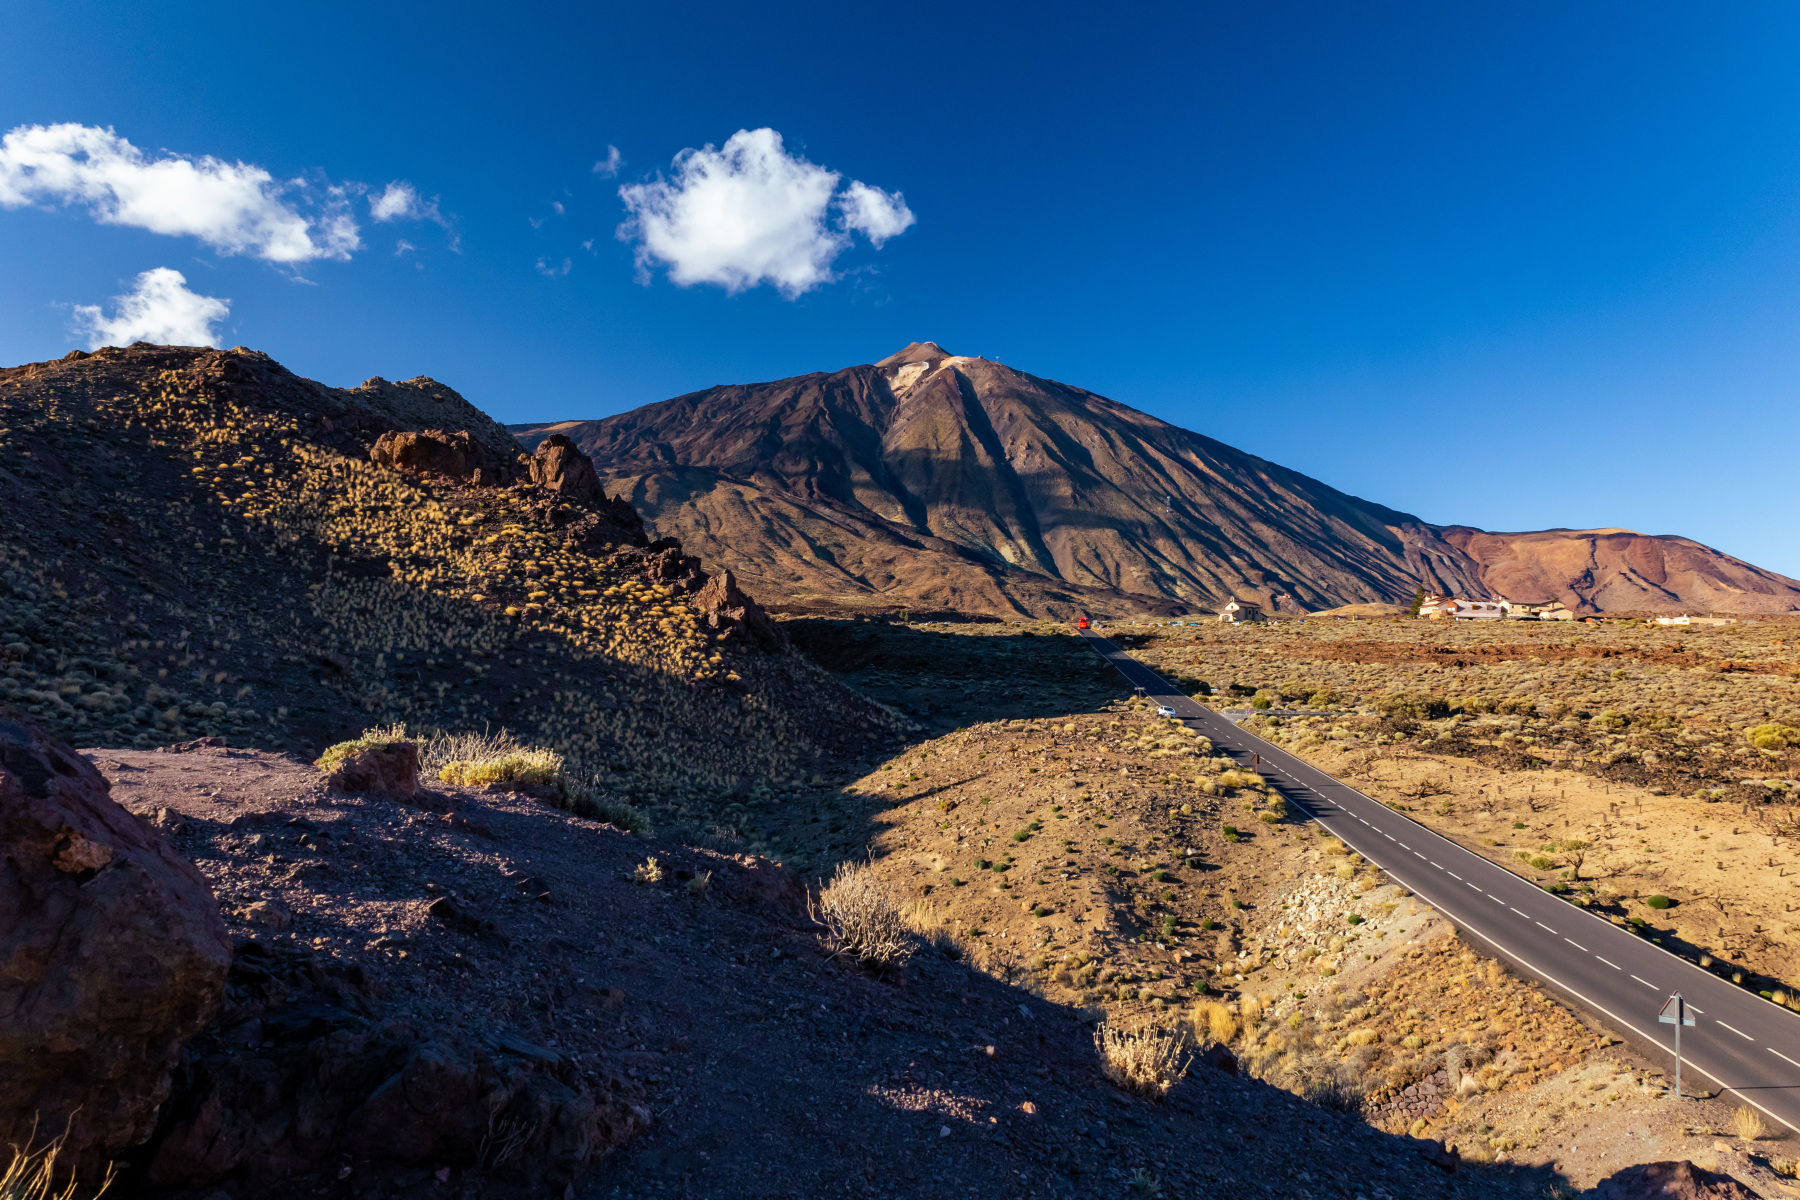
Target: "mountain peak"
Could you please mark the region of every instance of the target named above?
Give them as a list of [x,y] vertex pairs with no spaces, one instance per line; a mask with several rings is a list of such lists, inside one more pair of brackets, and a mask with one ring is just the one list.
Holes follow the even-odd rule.
[[900,351],[879,361],[875,366],[882,368],[917,362],[931,362],[951,357],[950,353],[933,341],[911,343]]

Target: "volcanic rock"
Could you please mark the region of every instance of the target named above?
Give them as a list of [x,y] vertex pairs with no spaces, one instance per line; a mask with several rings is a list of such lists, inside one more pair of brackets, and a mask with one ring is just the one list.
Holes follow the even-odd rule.
[[540,441],[530,462],[530,475],[533,482],[572,500],[596,504],[604,502],[606,497],[590,458],[584,454],[564,435],[553,434]]
[[1601,1181],[1593,1192],[1595,1200],[1757,1200],[1757,1194],[1730,1176],[1705,1170],[1686,1160],[1632,1165]]
[[734,577],[729,570],[719,570],[694,597],[694,603],[705,615],[705,621],[712,629],[728,634],[748,634],[766,649],[787,644],[787,635],[755,602],[738,588]]
[[213,894],[194,866],[177,855],[160,833],[110,800],[108,784],[90,764],[22,718],[0,713],[0,1089],[0,1145],[67,1132],[66,1151],[85,1173],[148,1137],[184,1042],[202,1028],[219,1004],[231,949]]
[[390,430],[380,435],[370,452],[371,459],[378,465],[406,472],[435,474],[480,485],[493,485],[507,482],[516,472],[507,464],[501,462],[466,430],[449,431],[431,429],[420,431]]
[[395,741],[364,747],[345,756],[328,776],[328,785],[336,790],[361,793],[399,800],[412,799],[419,790],[419,752],[415,742]]

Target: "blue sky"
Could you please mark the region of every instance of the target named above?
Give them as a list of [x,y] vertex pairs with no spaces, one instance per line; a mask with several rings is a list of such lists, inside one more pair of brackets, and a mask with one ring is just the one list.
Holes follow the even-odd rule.
[[[1092,5],[265,5],[31,0],[11,5],[0,39],[0,131],[64,124],[87,128],[88,174],[58,182],[16,166],[69,154],[70,139],[15,143],[11,203],[0,171],[0,363],[44,360],[138,319],[112,299],[144,288],[139,315],[171,312],[332,384],[431,374],[506,421],[599,416],[702,387],[868,362],[919,338],[1084,386],[1426,519],[1502,529],[1610,525],[1686,535],[1800,577],[1800,525],[1790,513],[1800,378],[1800,9],[1782,4],[1297,4],[1136,6],[1123,16]],[[171,155],[221,160],[211,183],[263,206],[218,217],[119,191],[118,178],[163,180]],[[740,201],[770,237],[732,241]],[[774,130],[759,143],[725,149],[738,131]]]

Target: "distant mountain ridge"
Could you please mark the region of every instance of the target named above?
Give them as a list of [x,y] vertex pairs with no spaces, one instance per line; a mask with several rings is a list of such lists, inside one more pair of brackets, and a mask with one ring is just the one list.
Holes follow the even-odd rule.
[[875,363],[758,384],[717,386],[600,420],[508,426],[528,449],[550,433],[564,433],[592,458],[608,489],[624,493],[656,532],[730,568],[767,602],[922,608],[1059,616],[1081,611],[1194,611],[1238,597],[1290,612],[1410,598],[1415,589],[1566,603],[1578,610],[1783,612],[1800,609],[1800,584],[1685,539],[1614,530],[1493,533],[1462,526],[1435,526],[1087,391],[922,342]]

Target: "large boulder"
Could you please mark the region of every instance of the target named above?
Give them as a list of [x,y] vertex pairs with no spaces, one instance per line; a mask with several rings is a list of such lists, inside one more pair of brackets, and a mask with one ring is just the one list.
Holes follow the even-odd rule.
[[1595,1200],[1758,1200],[1758,1194],[1730,1176],[1703,1169],[1686,1160],[1640,1164],[1628,1167],[1601,1181],[1594,1190]]
[[335,790],[363,794],[397,800],[410,800],[418,794],[420,757],[417,744],[409,741],[393,741],[373,744],[356,749],[340,757],[327,775],[327,784]]
[[570,500],[592,504],[603,504],[607,498],[591,460],[566,436],[552,433],[539,444],[530,462],[530,476],[533,482]]
[[455,1028],[384,1017],[379,999],[358,970],[296,950],[248,940],[238,946],[224,1008],[217,1022],[192,1042],[177,1089],[129,1187],[199,1192],[236,1179],[242,1196],[268,1193],[327,1164],[351,1163],[362,1187],[374,1187],[379,1167],[481,1167],[531,1183],[533,1195],[562,1196],[594,1161],[651,1124],[640,1085],[609,1072],[580,1072],[556,1051],[509,1036],[480,1043]]
[[502,462],[466,430],[451,432],[430,429],[421,431],[389,430],[381,434],[370,452],[371,459],[378,465],[402,472],[438,475],[479,485],[497,485],[509,482],[515,473],[510,465]]
[[109,799],[109,784],[89,763],[16,713],[0,712],[0,1145],[67,1133],[66,1151],[85,1173],[149,1137],[184,1043],[205,1025],[219,1005],[232,950],[215,899],[203,877],[156,830]]

